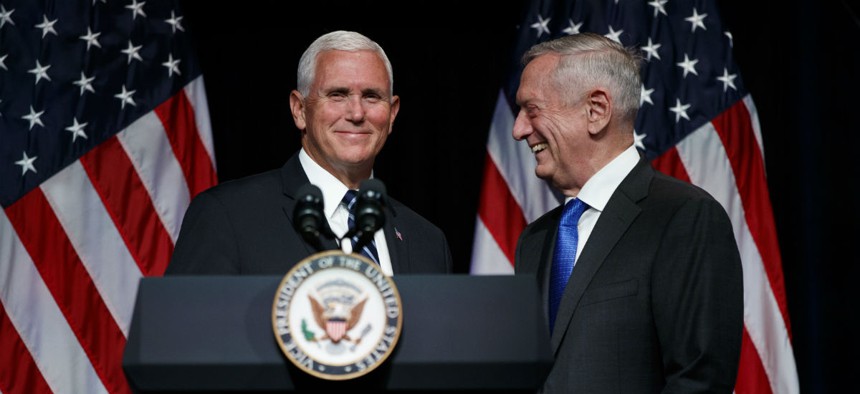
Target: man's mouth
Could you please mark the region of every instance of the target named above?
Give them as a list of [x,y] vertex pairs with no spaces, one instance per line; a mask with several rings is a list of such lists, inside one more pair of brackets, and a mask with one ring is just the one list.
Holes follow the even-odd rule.
[[549,146],[545,143],[539,143],[531,147],[531,149],[533,153],[537,153],[541,151],[546,149]]

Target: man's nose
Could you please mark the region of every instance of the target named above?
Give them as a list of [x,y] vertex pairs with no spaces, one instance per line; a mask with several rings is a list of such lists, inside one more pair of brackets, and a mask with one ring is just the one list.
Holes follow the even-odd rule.
[[523,111],[519,111],[515,120],[513,127],[512,134],[514,139],[518,141],[523,140],[529,136],[533,131],[531,125]]
[[354,122],[359,122],[363,121],[366,113],[361,97],[357,96],[350,96],[347,103],[348,109],[347,120]]

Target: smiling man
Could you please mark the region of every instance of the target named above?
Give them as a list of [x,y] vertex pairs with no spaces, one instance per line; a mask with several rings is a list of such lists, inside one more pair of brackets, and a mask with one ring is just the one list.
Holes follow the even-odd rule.
[[542,293],[555,361],[541,391],[545,393],[700,393],[732,393],[737,372],[742,335],[743,295],[741,262],[731,223],[723,207],[702,189],[655,171],[634,147],[633,127],[640,103],[639,55],[605,37],[587,32],[537,44],[524,55],[525,66],[516,98],[520,109],[513,127],[513,137],[530,145],[537,163],[535,173],[566,196],[565,206],[554,209],[530,224],[520,236],[516,253],[516,274],[535,276]]
[[[302,55],[298,68],[297,89],[290,94],[290,108],[293,119],[301,134],[302,149],[291,157],[282,168],[221,184],[197,196],[187,211],[167,274],[284,274],[296,263],[319,250],[294,230],[293,213],[300,187],[308,183],[316,185],[322,192],[327,225],[337,238],[322,237],[321,249],[339,249],[338,241],[348,230],[348,191],[358,189],[360,182],[372,177],[374,162],[390,133],[400,106],[400,98],[393,94],[392,67],[384,51],[377,43],[356,32],[336,31],[324,35],[315,40]],[[452,269],[452,259],[446,239],[440,229],[404,205],[389,197],[384,202],[385,226],[374,234],[372,244],[375,250],[368,256],[388,275],[399,273],[449,273]]]

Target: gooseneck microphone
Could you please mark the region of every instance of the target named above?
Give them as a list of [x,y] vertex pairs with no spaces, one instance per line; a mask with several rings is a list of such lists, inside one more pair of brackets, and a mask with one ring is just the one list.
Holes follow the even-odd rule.
[[298,188],[297,199],[294,209],[293,216],[293,223],[296,230],[307,242],[319,248],[321,244],[320,235],[328,233],[323,208],[323,199],[321,190],[310,182]]
[[349,236],[357,236],[358,238],[355,250],[359,250],[372,241],[375,232],[381,228],[385,222],[385,215],[383,208],[386,197],[386,189],[383,183],[376,179],[368,179],[361,182],[355,205],[355,228]]

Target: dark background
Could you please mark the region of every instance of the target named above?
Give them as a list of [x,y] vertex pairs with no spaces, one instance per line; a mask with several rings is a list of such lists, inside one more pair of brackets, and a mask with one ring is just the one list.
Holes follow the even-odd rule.
[[[299,148],[299,135],[289,114],[288,97],[295,84],[296,64],[304,49],[320,34],[339,29],[359,31],[380,43],[393,63],[396,93],[403,100],[394,130],[376,164],[375,176],[385,182],[388,192],[439,226],[446,233],[454,255],[456,272],[468,273],[487,134],[495,101],[522,11],[523,0],[469,5],[477,10],[462,9],[463,1],[317,1],[309,3],[256,1],[237,4],[185,1],[183,25],[195,38],[209,100],[219,177],[223,181],[279,167]],[[860,7],[852,1],[790,1],[780,2],[720,2],[722,25],[734,35],[734,51],[744,82],[756,102],[762,128],[767,175],[783,263],[792,336],[802,392],[819,393],[843,392],[857,386],[860,315],[855,286],[860,259],[852,256],[860,240],[858,208],[860,172],[856,151],[860,140],[860,76]]]

